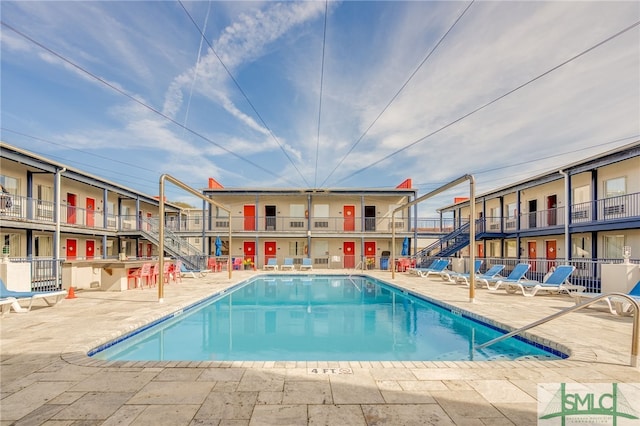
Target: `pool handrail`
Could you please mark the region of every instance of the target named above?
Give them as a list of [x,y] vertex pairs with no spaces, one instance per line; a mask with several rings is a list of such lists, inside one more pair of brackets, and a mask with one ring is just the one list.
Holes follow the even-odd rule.
[[627,299],[630,303],[634,310],[630,361],[630,367],[640,368],[640,305],[635,298],[627,294],[616,292],[612,292],[599,295],[584,302],[568,308],[556,313],[536,321],[520,328],[479,345],[476,345],[475,349],[480,350],[532,328],[586,307],[602,299],[613,296]]

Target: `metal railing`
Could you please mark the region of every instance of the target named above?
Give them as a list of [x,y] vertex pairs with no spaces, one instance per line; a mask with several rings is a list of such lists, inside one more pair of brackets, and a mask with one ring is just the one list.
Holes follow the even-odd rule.
[[629,301],[634,310],[634,316],[632,334],[630,365],[633,367],[639,367],[640,341],[640,304],[633,297],[623,293],[614,292],[596,296],[584,302],[568,308],[539,320],[513,331],[498,337],[475,347],[476,350],[480,350],[530,329],[570,313],[584,308],[606,298],[615,297],[626,299]]

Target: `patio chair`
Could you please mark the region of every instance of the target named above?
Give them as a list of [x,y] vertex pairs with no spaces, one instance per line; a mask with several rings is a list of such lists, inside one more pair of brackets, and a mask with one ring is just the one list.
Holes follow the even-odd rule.
[[497,291],[503,286],[516,283],[524,280],[525,274],[530,270],[530,264],[526,263],[518,263],[514,268],[510,274],[506,277],[502,277],[491,279],[484,279],[476,280],[476,283],[484,282],[487,288],[491,291]]
[[241,258],[234,258],[233,261],[233,270],[242,270],[243,268],[243,259]]
[[273,257],[271,258],[269,258],[267,262],[263,267],[264,270],[268,270],[277,271],[278,269],[277,258]]
[[[427,268],[411,267],[404,267],[404,270],[410,274],[416,275],[420,276],[420,271],[432,269],[438,266],[443,259],[435,259]],[[401,272],[399,267],[397,272]]]
[[127,285],[128,289],[132,288],[129,285],[131,279],[135,280],[134,281],[134,288],[143,288],[142,279],[144,278],[147,285],[149,286],[151,285],[151,281],[155,279],[154,271],[157,266],[155,266],[150,263],[145,263],[139,268],[134,268],[130,269],[127,275]]
[[279,266],[282,271],[287,270],[291,270],[292,272],[295,268],[293,261],[293,258],[285,258],[284,261],[283,265]]
[[7,313],[13,308],[15,312],[21,312],[19,313],[27,312],[27,310],[21,306],[15,297],[9,297],[0,299],[0,315],[3,316]]
[[[451,271],[445,269],[445,270],[440,273],[440,277],[444,280],[448,282],[453,283],[455,282],[455,277],[459,275],[465,275],[469,276],[469,274],[460,273]],[[476,259],[474,262],[474,272],[476,275],[479,274],[479,271],[483,263],[483,259]]]
[[423,278],[427,278],[431,275],[435,275],[435,274],[439,275],[450,265],[450,260],[446,259],[440,259],[437,265],[431,268],[423,269],[418,270],[418,275]]
[[[616,296],[602,298],[599,302],[605,303],[608,306],[609,312],[615,315],[629,315],[634,311],[631,305],[627,300],[620,298],[616,298]],[[582,303],[585,299],[592,298],[603,295],[605,293],[569,292],[569,295],[573,297],[576,304]],[[626,295],[632,296],[635,301],[640,304],[640,280]]]
[[198,277],[205,277],[209,271],[208,269],[202,270],[197,270],[189,269],[180,261],[178,261],[180,272],[180,276],[183,277],[190,278],[188,277],[195,278],[196,278],[196,273]]
[[506,288],[507,292],[516,292],[519,288],[524,296],[533,297],[539,292],[542,291],[554,293],[564,292],[571,293],[582,293],[585,287],[571,284],[568,279],[575,270],[575,266],[569,265],[563,265],[558,267],[544,282],[525,280],[512,283],[507,283]]
[[[475,275],[476,285],[479,281],[485,283],[489,280],[494,279],[499,276],[500,272],[506,267],[502,264],[496,264],[486,271],[486,272]],[[454,277],[455,283],[464,283],[467,287],[470,285],[469,280],[470,274],[459,274]]]
[[302,263],[300,267],[300,270],[312,270],[313,267],[311,258],[303,258],[302,261]]
[[[8,290],[3,280],[0,277],[0,299],[9,299],[14,298],[15,304],[12,301],[11,305],[16,312],[27,312],[31,310],[34,301],[38,299],[43,299],[48,306],[53,306],[60,302],[67,294],[67,290],[43,291],[16,291]],[[18,303],[22,300],[28,300],[29,304],[26,308]]]

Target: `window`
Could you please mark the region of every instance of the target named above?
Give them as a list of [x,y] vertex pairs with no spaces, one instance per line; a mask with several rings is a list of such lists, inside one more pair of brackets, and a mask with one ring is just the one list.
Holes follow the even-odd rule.
[[305,208],[304,204],[291,204],[290,207],[290,217],[295,218],[304,218],[305,216]]
[[619,177],[612,179],[606,180],[604,183],[604,194],[605,198],[607,198],[624,195],[626,194],[626,177]]
[[314,218],[328,218],[329,216],[329,205],[327,204],[316,204],[313,211],[314,213]]
[[329,252],[329,245],[328,241],[324,240],[319,240],[317,241],[313,241],[313,249],[312,253],[315,258],[321,257],[328,256]]
[[510,218],[515,218],[517,214],[516,202],[513,203],[509,203],[507,206],[507,217]]
[[572,242],[572,258],[591,258],[591,252],[590,254],[591,246],[591,238],[588,236],[572,236],[571,240]]
[[488,244],[488,256],[491,257],[501,257],[500,242],[498,241],[490,241]]
[[0,175],[0,185],[2,185],[3,191],[13,195],[17,195],[18,193],[19,183],[18,179],[4,175]]
[[575,204],[586,203],[591,201],[590,193],[590,189],[589,185],[584,185],[586,186],[582,186],[574,188],[573,193],[573,203]]
[[306,246],[306,241],[302,240],[298,240],[300,241],[293,241],[289,242],[289,256],[303,256],[305,255],[304,250],[305,244]]
[[34,241],[34,255],[37,257],[53,257],[53,242],[52,237],[48,236],[44,236],[40,235],[41,236],[35,236]]
[[624,235],[604,235],[603,238],[603,257],[606,259],[621,259],[623,254],[624,240]]
[[20,256],[20,234],[4,234],[2,240],[2,253],[7,254],[11,257],[16,257]]
[[506,257],[512,258],[516,258],[518,254],[517,252],[517,248],[516,241],[514,240],[507,240],[506,242],[505,240]]

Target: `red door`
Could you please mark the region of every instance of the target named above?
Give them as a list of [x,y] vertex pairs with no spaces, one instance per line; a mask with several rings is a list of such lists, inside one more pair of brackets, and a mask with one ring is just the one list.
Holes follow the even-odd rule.
[[375,264],[376,247],[376,243],[371,241],[367,242],[366,240],[364,243],[364,248],[366,259],[366,263],[367,267],[373,267]]
[[86,226],[91,227],[95,226],[94,225],[94,220],[95,204],[95,200],[91,198],[86,198]]
[[350,242],[346,241],[343,242],[344,264],[344,268],[355,268],[355,242]]
[[244,230],[247,231],[255,231],[255,205],[245,205],[244,208]]
[[480,258],[484,258],[485,257],[484,252],[484,244],[478,244],[477,256]]
[[548,240],[550,241],[546,241],[546,258],[548,262],[548,268],[555,267],[555,263],[557,252],[556,240]]
[[147,224],[146,225],[147,231],[151,231],[151,225],[152,213],[150,212],[149,211],[146,215],[147,220]]
[[247,259],[251,259],[255,264],[255,242],[253,241],[245,241],[243,244],[244,254],[244,258]]
[[93,259],[95,255],[95,241],[93,240],[87,240],[85,244],[86,244],[85,249],[85,253],[86,259]]
[[547,197],[547,221],[549,226],[555,226],[557,223],[557,195],[552,195]]
[[147,247],[146,256],[147,258],[151,258],[153,253],[153,246],[150,242],[148,245],[147,243]]
[[528,257],[530,260],[531,267],[531,271],[534,272],[536,271],[536,263],[535,261],[537,257],[537,252],[536,243],[535,241],[532,241],[528,242]]
[[355,206],[351,205],[344,205],[343,208],[344,225],[343,230],[346,231],[355,231]]
[[76,259],[77,255],[77,240],[73,239],[67,239],[66,242],[66,258],[69,259]]
[[67,223],[70,224],[75,224],[76,222],[76,196],[75,194],[67,193]]
[[264,264],[267,264],[269,259],[277,257],[276,256],[276,242],[269,241],[265,241],[264,245],[264,249],[265,257]]

